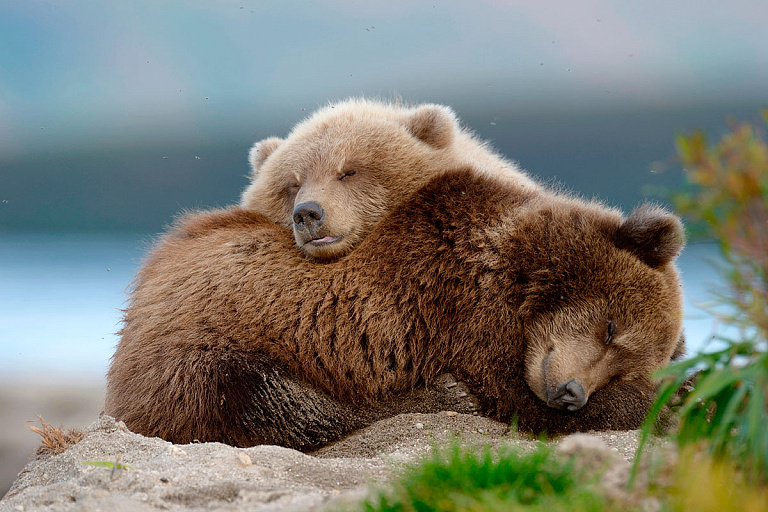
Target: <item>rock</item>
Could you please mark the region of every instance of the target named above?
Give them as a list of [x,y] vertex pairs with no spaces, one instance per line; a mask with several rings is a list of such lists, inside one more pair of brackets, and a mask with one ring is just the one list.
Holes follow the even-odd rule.
[[[563,438],[557,444],[556,453],[565,458],[572,460],[577,471],[582,471],[589,475],[599,476],[597,486],[600,492],[620,509],[659,510],[660,504],[656,497],[646,495],[650,483],[648,479],[650,465],[654,465],[657,471],[661,468],[667,468],[676,462],[671,443],[655,441],[655,449],[645,454],[641,460],[641,467],[633,487],[629,488],[631,469],[638,442],[639,432],[632,432],[605,432],[594,434],[576,433]],[[659,481],[662,485],[671,485],[669,481],[665,482]]]
[[[104,415],[88,428],[84,439],[59,455],[35,455],[0,503],[1,510],[97,511],[189,510],[316,511],[357,501],[367,494],[371,483],[386,481],[400,464],[415,462],[433,447],[456,437],[469,444],[509,442],[527,451],[538,442],[508,432],[508,426],[480,416],[436,414],[404,414],[378,422],[312,454],[275,446],[236,448],[218,443],[203,443],[178,446],[157,438],[147,438],[128,431],[122,423]],[[602,455],[609,454],[624,465],[629,464],[613,447],[625,442],[636,446],[635,433],[617,432],[614,438],[589,436],[564,438],[557,451],[564,456],[588,456],[588,460],[609,460]],[[117,461],[131,467],[118,470],[82,463],[87,462],[113,463]]]
[[168,448],[169,455],[170,454],[174,456],[183,456],[187,454],[184,450],[174,445],[170,445]]

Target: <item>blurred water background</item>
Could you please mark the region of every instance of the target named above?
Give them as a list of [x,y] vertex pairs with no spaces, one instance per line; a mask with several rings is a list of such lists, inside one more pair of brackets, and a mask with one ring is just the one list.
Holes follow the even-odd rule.
[[[126,288],[150,241],[180,210],[232,205],[247,182],[247,150],[254,142],[270,135],[286,135],[291,126],[328,101],[358,95],[450,104],[467,125],[539,179],[628,210],[648,198],[664,202],[659,190],[678,188],[684,180],[671,143],[676,132],[703,128],[716,140],[732,118],[756,121],[768,100],[768,3],[761,0],[616,2],[607,0],[529,2],[519,0],[354,2],[347,0],[257,2],[249,0],[72,2],[0,0],[0,432],[0,467],[18,471],[22,462],[11,462],[11,451],[23,459],[31,448],[8,433],[23,431],[23,421],[40,411],[52,422],[87,423],[98,413],[104,373],[115,343]],[[686,330],[693,350],[710,337],[715,320],[694,306],[710,299],[707,289],[716,287],[717,273],[705,260],[718,256],[711,245],[690,245],[680,259],[686,295]],[[68,402],[53,391],[79,383],[97,390]],[[80,420],[64,413],[87,404]],[[0,473],[1,495],[10,477]],[[45,405],[53,395],[58,408]]]

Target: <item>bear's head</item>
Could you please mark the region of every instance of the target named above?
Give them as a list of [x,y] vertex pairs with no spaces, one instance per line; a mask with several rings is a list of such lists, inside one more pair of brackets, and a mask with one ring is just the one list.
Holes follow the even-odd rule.
[[547,260],[529,283],[525,302],[527,350],[525,361],[526,380],[532,391],[551,407],[572,411],[578,410],[586,404],[591,394],[613,381],[633,381],[654,391],[649,375],[684,353],[681,285],[673,262],[684,245],[684,233],[680,219],[658,207],[646,205],[635,210],[625,219],[602,215],[584,214],[578,207],[561,214],[547,210],[539,219],[549,236],[535,239],[541,242],[542,257]]
[[432,177],[456,167],[462,158],[486,159],[490,169],[496,159],[501,167],[507,163],[461,128],[452,110],[444,106],[429,104],[411,107],[362,99],[354,99],[331,105],[320,110],[294,128],[286,139],[272,137],[259,142],[251,149],[249,158],[252,169],[252,182],[242,195],[241,206],[263,214],[273,221],[292,229],[297,245],[310,257],[323,260],[335,259],[346,254],[395,206],[407,198]]

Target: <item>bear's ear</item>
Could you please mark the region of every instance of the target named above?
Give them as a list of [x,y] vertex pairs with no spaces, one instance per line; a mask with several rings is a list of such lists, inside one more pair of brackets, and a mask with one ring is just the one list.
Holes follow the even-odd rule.
[[436,148],[440,149],[448,147],[453,141],[454,134],[456,129],[457,121],[455,114],[449,107],[432,104],[419,106],[406,120],[406,126],[413,136],[422,141]]
[[283,139],[275,137],[270,137],[268,138],[256,143],[250,150],[248,159],[252,169],[252,175],[255,177],[259,172],[261,166],[268,156],[282,144]]
[[648,265],[655,268],[672,261],[683,248],[685,241],[684,229],[682,223],[678,217],[662,208],[651,204],[645,204],[632,211],[616,231],[614,243],[617,247],[632,252]]

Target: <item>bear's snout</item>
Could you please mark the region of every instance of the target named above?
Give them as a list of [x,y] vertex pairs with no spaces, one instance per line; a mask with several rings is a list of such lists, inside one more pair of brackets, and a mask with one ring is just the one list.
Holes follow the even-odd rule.
[[584,388],[577,380],[572,379],[557,388],[553,393],[548,393],[547,406],[559,409],[566,409],[570,411],[576,411],[580,409],[586,404],[587,398]]
[[293,214],[294,227],[301,231],[306,231],[314,234],[324,222],[325,218],[325,212],[319,204],[313,201],[298,204],[295,208]]

